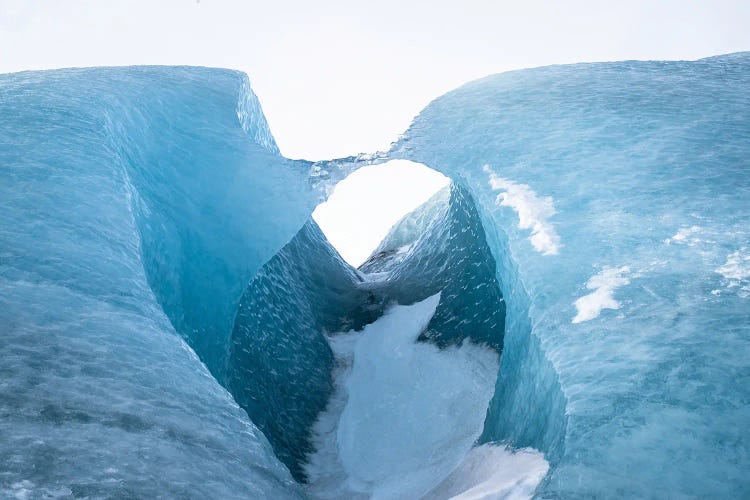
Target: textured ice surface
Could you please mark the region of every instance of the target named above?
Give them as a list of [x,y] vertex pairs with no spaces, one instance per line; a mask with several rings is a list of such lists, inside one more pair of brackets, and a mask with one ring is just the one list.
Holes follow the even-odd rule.
[[335,190],[325,202],[317,206],[312,216],[331,243],[347,262],[356,267],[361,265],[389,232],[392,225],[405,215],[413,211],[439,190],[449,184],[449,180],[443,175],[422,165],[404,160],[395,160],[376,165],[366,166],[358,170],[336,185]]
[[210,366],[221,357],[217,345],[230,335],[234,309],[249,278],[305,222],[314,201],[300,169],[277,155],[261,115],[242,129],[237,114],[258,105],[242,73],[194,68],[119,68],[22,73],[0,76],[0,384],[0,489],[36,497],[54,493],[79,497],[229,497],[296,496],[297,486],[273,453],[265,438],[176,333],[182,334]]
[[364,272],[379,274],[387,272],[386,278],[371,285],[374,290],[401,304],[410,304],[440,292],[441,297],[439,306],[422,337],[443,346],[460,343],[466,338],[494,347],[498,351],[502,350],[505,316],[505,305],[495,271],[495,261],[486,240],[479,215],[469,194],[458,185],[451,185],[449,193],[439,192],[417,210],[403,218],[393,229],[373,254],[359,269]]
[[[434,101],[420,115],[388,156],[421,162],[450,176],[474,195],[495,258],[508,310],[506,335],[498,388],[485,429],[497,438],[542,450],[551,461],[551,473],[539,492],[545,497],[747,497],[750,493],[748,438],[750,387],[750,304],[748,297],[747,249],[750,245],[750,55],[744,53],[690,62],[630,62],[558,66],[496,75],[472,82]],[[557,253],[547,252],[532,238],[543,233],[558,235]],[[597,292],[581,318],[580,298]],[[627,267],[630,273],[612,274]]]
[[[331,325],[344,330],[377,317],[388,299],[408,305],[441,291],[441,299],[421,341],[450,350],[468,339],[502,351],[500,371],[478,441],[540,450],[551,467],[536,493],[544,498],[749,497],[750,349],[750,54],[737,54],[691,62],[629,62],[548,67],[493,76],[468,84],[430,103],[390,152],[309,164],[280,157],[244,74],[200,68],[103,68],[0,75],[0,489],[15,496],[279,498],[303,493],[277,455],[300,476],[299,458],[310,448],[306,433],[331,392],[332,355],[322,336]],[[315,204],[349,171],[389,159],[409,159],[443,172],[454,180],[448,204],[435,200],[432,215],[411,219],[426,232],[414,239],[403,224],[400,243],[368,263],[380,278],[360,281],[310,225],[277,256],[305,224]],[[482,443],[436,491],[448,495],[468,483],[506,484],[502,477],[475,464],[472,454],[506,449]],[[520,485],[532,485],[544,467],[537,454],[521,468]],[[270,436],[275,452],[247,414]]]

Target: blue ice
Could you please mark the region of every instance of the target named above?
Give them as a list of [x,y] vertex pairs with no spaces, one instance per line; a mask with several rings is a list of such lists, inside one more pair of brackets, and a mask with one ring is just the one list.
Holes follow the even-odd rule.
[[[0,74],[0,486],[5,496],[301,498],[316,491],[316,454],[333,449],[344,470],[328,469],[335,482],[369,497],[379,491],[439,497],[512,494],[550,498],[716,497],[739,498],[750,496],[748,426],[750,422],[750,163],[750,54],[740,53],[689,62],[623,62],[556,66],[506,73],[471,82],[431,102],[389,151],[317,163],[282,158],[246,76],[235,71],[180,67],[99,68]],[[425,352],[411,368],[431,360],[449,367],[433,381],[447,390],[466,383],[488,364],[460,357],[467,345],[499,360],[499,369],[466,418],[466,439],[435,448],[449,457],[425,469],[417,445],[402,456],[413,476],[373,467],[366,452],[387,456],[393,446],[387,439],[357,453],[359,427],[388,428],[384,413],[369,421],[357,360],[381,354],[405,338],[372,344],[384,321],[404,313],[404,324],[422,318],[409,335],[404,352]],[[350,171],[394,159],[416,161],[449,176],[453,185],[398,224],[360,271],[347,266],[309,217],[315,207]],[[354,394],[333,421],[338,445],[320,441],[316,426],[344,386]],[[407,382],[402,393],[408,397],[386,406],[399,425],[438,406],[409,407],[418,397]],[[343,354],[331,337],[355,329],[354,366],[345,385],[337,370]],[[419,438],[433,444],[457,425],[437,425]],[[402,369],[386,363],[385,381]]]

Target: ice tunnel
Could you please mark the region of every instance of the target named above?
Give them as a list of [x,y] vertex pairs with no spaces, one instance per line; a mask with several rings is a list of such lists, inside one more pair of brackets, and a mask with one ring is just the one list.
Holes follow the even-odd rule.
[[[750,421],[750,373],[745,358],[750,346],[750,55],[742,53],[690,62],[626,62],[557,66],[500,74],[467,84],[433,101],[388,152],[314,163],[281,157],[245,74],[227,70],[184,67],[95,68],[0,75],[0,458],[0,488],[7,497],[386,498],[619,497],[743,497],[750,494],[747,425]],[[359,270],[344,262],[309,215],[339,180],[360,167],[392,159],[417,161],[450,177],[452,185],[403,218]]]

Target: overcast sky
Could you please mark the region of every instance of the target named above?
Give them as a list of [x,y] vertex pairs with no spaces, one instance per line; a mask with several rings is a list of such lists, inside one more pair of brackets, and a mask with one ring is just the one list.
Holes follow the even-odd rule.
[[391,227],[404,216],[417,208],[450,182],[448,178],[424,165],[404,160],[393,160],[382,164],[362,167],[337,184],[332,195],[313,212],[313,217],[330,242],[347,262],[357,267],[365,261],[387,235]]
[[0,72],[78,66],[146,64],[185,64],[237,68],[249,74],[283,154],[292,158],[324,159],[386,148],[430,100],[472,79],[507,70],[556,63],[629,59],[689,59],[750,49],[750,1],[522,1],[356,1],[326,2],[270,0],[238,2],[213,0],[109,1],[77,0],[35,1],[0,0]]

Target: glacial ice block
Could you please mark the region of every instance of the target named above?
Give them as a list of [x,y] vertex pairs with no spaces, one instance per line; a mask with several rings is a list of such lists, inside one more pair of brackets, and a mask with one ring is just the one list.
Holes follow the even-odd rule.
[[278,157],[262,116],[240,118],[259,109],[242,73],[196,68],[151,68],[147,67],[18,73],[0,76],[0,372],[0,491],[13,495],[133,496],[138,497],[295,497],[299,490],[286,468],[276,459],[266,439],[177,334],[182,334],[210,366],[219,355],[220,338],[230,336],[234,310],[249,279],[302,225],[312,209],[313,196],[307,187],[306,168]]
[[742,53],[690,62],[626,62],[545,67],[496,75],[472,82],[433,101],[387,155],[423,163],[446,174],[474,195],[498,268],[497,272],[509,312],[498,387],[485,427],[485,437],[543,450],[551,461],[551,472],[538,494],[550,498],[687,496],[737,498],[750,495],[750,446],[746,430],[750,422],[750,369],[746,359],[750,348],[750,102],[750,54]]

